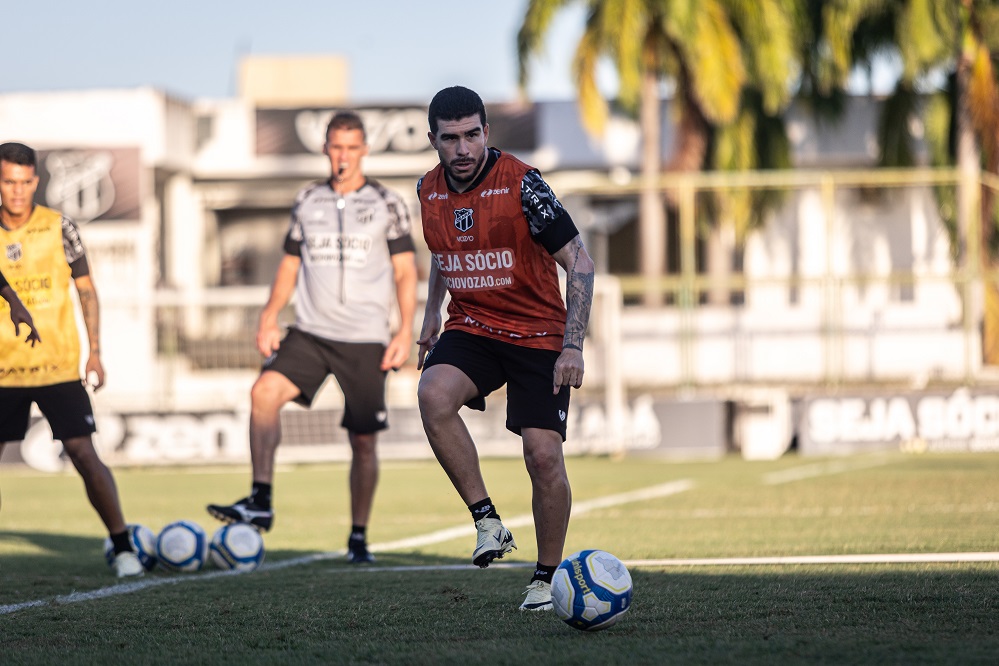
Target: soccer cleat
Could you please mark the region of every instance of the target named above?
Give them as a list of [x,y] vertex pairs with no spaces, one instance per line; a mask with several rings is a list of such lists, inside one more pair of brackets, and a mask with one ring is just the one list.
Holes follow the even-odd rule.
[[473,564],[481,568],[486,568],[495,559],[501,559],[504,555],[517,547],[511,532],[505,527],[499,519],[491,518],[484,518],[474,522],[478,532],[476,548],[473,553]]
[[144,569],[136,553],[131,551],[124,551],[116,555],[113,562],[113,568],[117,578],[122,578],[140,576],[144,575]]
[[522,611],[549,611],[553,610],[551,584],[540,580],[533,580],[528,586],[524,594],[526,597],[519,608]]
[[221,521],[228,523],[246,523],[263,531],[269,531],[272,525],[274,515],[272,510],[264,508],[252,502],[250,496],[237,501],[231,505],[217,505],[211,504],[206,507],[209,514]]
[[368,564],[376,562],[374,556],[370,553],[364,540],[349,538],[346,557],[348,562],[354,564]]

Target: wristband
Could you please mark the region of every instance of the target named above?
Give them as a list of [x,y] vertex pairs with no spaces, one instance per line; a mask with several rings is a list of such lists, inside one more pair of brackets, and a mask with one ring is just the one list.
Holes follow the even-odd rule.
[[581,347],[575,345],[570,343],[567,343],[563,345],[563,350],[568,349],[573,349],[582,352],[582,351]]

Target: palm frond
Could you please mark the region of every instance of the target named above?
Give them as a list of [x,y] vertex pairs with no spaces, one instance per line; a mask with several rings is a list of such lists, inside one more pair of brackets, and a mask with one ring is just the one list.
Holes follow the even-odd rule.
[[905,80],[901,80],[892,93],[885,100],[878,121],[878,139],[880,150],[879,164],[883,167],[907,167],[914,166],[915,162],[912,137],[909,130],[911,117],[918,113],[919,97]]
[[573,64],[574,75],[576,79],[578,98],[577,102],[584,129],[592,136],[599,136],[603,133],[608,117],[608,106],[597,85],[597,67],[600,57],[600,50],[597,42],[598,36],[594,31],[586,30],[583,35],[577,47]]
[[800,72],[800,61],[794,35],[794,16],[788,0],[725,0],[735,28],[739,34],[750,83],[762,93],[764,108],[768,114],[776,114],[790,103],[792,96],[792,82]]
[[700,0],[698,11],[694,12],[688,27],[690,31],[685,34],[675,32],[679,26],[670,25],[670,37],[683,57],[684,65],[690,73],[691,93],[707,119],[713,123],[724,124],[734,120],[738,111],[741,89],[746,80],[746,73],[739,40],[721,5],[715,0]]
[[521,88],[526,88],[529,77],[529,61],[540,50],[545,36],[557,12],[568,4],[571,0],[529,0],[525,15],[517,36],[518,72],[518,81]]

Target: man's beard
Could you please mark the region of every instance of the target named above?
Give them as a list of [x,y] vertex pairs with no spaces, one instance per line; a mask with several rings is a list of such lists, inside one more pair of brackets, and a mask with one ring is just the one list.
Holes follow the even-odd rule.
[[482,166],[484,163],[486,157],[484,153],[481,158],[475,162],[473,166],[469,172],[467,177],[458,177],[452,167],[448,166],[446,170],[450,181],[454,184],[468,185],[480,174]]

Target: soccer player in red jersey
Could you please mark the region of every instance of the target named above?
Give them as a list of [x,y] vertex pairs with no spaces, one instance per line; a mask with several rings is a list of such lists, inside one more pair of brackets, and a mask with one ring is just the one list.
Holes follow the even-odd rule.
[[[570,387],[580,388],[584,372],[582,348],[593,296],[594,265],[572,220],[536,169],[488,145],[489,128],[483,103],[476,92],[457,85],[437,92],[429,108],[430,141],[439,154],[440,164],[422,178],[418,186],[425,240],[432,254],[426,310],[419,344],[419,367],[423,368],[418,394],[424,428],[436,456],[473,516],[478,534],[472,563],[483,568],[517,547],[511,533],[503,525],[482,478],[476,447],[458,411],[463,405],[484,411],[486,395],[507,384],[507,428],[522,437],[525,461],[531,480],[539,559],[520,610],[551,611],[551,578],[561,560],[571,508],[571,492],[563,455]],[[559,288],[558,265],[566,271],[566,294],[564,302]],[[443,334],[441,308],[446,292],[451,298]]]

